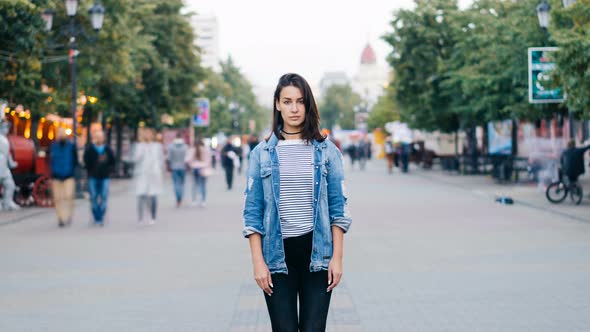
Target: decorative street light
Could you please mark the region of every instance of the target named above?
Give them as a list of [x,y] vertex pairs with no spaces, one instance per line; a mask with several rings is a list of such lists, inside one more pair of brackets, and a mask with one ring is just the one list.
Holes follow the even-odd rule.
[[105,11],[104,7],[97,2],[95,2],[93,6],[89,9],[88,14],[89,14],[91,18],[91,22],[93,29],[97,32],[101,29],[103,24]]
[[47,32],[51,31],[53,23],[53,19],[55,15],[55,11],[54,11],[50,9],[46,9],[42,14],[42,17],[46,24],[45,29]]
[[[547,28],[548,28],[550,21],[550,14],[551,6],[547,2],[547,0],[543,0],[536,8],[537,13],[540,27],[544,30],[545,34],[545,43],[548,43],[549,35]],[[571,111],[568,107],[568,121],[570,136],[572,139],[575,137],[573,116]],[[570,6],[576,2],[576,0],[562,0],[564,8],[566,8]]]
[[71,17],[72,17],[76,16],[79,2],[78,0],[65,0],[66,11],[68,16]]
[[546,0],[542,0],[544,1],[536,7],[537,14],[538,16],[539,24],[543,29],[547,29],[549,25],[550,21],[550,15],[549,13],[551,9],[551,7],[547,2]]
[[367,126],[366,119],[368,111],[368,107],[367,102],[363,100],[360,104],[353,106],[353,111],[355,114],[355,125],[356,129],[363,130],[367,130]]
[[[88,37],[85,39],[94,40],[85,34],[83,28],[75,26],[75,17],[78,10],[79,0],[65,0],[66,14],[70,18],[68,28],[62,26],[61,35],[68,36],[69,58],[71,73],[71,88],[72,104],[71,103],[73,142],[77,149],[77,103],[76,80],[76,57],[79,53],[76,49],[76,36],[81,35]],[[104,7],[100,5],[97,0],[88,12],[91,19],[92,28],[97,32],[101,29],[103,24],[105,11]],[[54,10],[48,9],[42,13],[42,18],[45,20],[47,32],[51,31],[55,14]],[[76,193],[77,197],[83,197],[81,190],[79,169],[76,173]]]
[[577,1],[575,0],[562,0],[563,5],[566,9],[567,8],[572,5]]

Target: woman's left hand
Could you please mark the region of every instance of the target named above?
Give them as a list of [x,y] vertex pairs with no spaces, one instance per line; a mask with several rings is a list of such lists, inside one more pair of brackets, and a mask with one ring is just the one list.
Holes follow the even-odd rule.
[[329,264],[328,273],[328,283],[329,287],[327,288],[327,292],[329,292],[333,289],[340,283],[342,276],[342,270],[343,272],[342,265],[342,258],[333,257],[330,262]]

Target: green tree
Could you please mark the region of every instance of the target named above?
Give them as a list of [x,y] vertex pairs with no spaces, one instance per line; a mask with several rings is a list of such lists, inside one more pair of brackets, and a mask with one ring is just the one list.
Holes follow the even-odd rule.
[[378,128],[385,129],[385,124],[389,122],[396,121],[401,119],[400,113],[398,107],[395,102],[394,97],[394,91],[390,88],[388,88],[385,94],[381,95],[369,114],[367,121],[369,130],[373,130]]
[[552,1],[552,23],[550,27],[551,34],[555,42],[560,48],[556,56],[557,69],[555,73],[560,83],[567,94],[567,99],[565,103],[574,113],[586,119],[590,118],[590,6],[590,0],[577,0],[575,4],[567,8],[563,8],[558,1]]
[[321,120],[322,127],[332,130],[337,123],[342,129],[355,129],[355,118],[354,107],[361,102],[361,96],[354,92],[349,84],[344,85],[336,84],[328,87],[322,100],[320,108]]
[[40,32],[45,25],[40,16],[40,8],[33,3],[23,0],[3,1],[0,4],[0,99],[6,99],[11,105],[21,104],[35,112],[36,108],[47,95],[41,92],[42,46],[44,42],[43,36]]
[[392,46],[393,50],[388,57],[388,61],[395,72],[395,76],[391,85],[394,89],[396,101],[400,108],[402,120],[408,123],[412,127],[431,130],[455,131],[458,127],[458,114],[452,110],[450,96],[441,86],[448,77],[446,63],[451,56],[455,42],[453,34],[453,18],[458,9],[456,0],[438,0],[432,1],[416,0],[416,9],[410,10],[403,9],[395,12],[391,25],[393,31],[383,36],[384,40]]
[[482,125],[489,121],[507,119],[519,119],[526,118],[535,120],[544,116],[539,107],[529,104],[527,94],[528,87],[527,70],[527,46],[541,45],[543,36],[533,13],[537,2],[533,0],[524,0],[517,3],[498,0],[478,0],[473,3],[469,9],[455,14],[454,36],[455,46],[451,57],[447,62],[448,78],[441,87],[450,95],[452,109],[460,115],[460,125],[464,128]]
[[[269,117],[271,112],[258,104],[251,83],[243,74],[233,61],[231,57],[220,63],[221,71],[220,73],[207,69],[205,74],[206,78],[199,86],[203,89],[198,91],[198,96],[209,98],[210,106],[210,125],[205,128],[197,128],[198,135],[207,136],[211,136],[221,132],[227,134],[255,134],[260,131],[269,124]],[[250,121],[254,121],[255,125],[255,132],[250,132]],[[182,122],[185,116],[181,115],[177,118]],[[234,121],[237,121],[237,127],[234,127]]]
[[[258,129],[262,129],[263,124],[268,123],[269,115],[272,113],[265,108],[258,104],[251,82],[244,76],[239,67],[235,65],[232,58],[228,56],[228,59],[220,63],[221,67],[221,74],[223,81],[231,87],[230,94],[226,99],[227,110],[232,114],[232,118],[236,118],[238,122],[238,131],[241,133],[249,133],[248,125],[250,120],[254,120]],[[230,109],[230,103],[236,104],[234,109]]]
[[183,15],[181,11],[184,5],[182,0],[160,0],[152,2],[155,6],[151,15],[142,17],[143,33],[150,37],[154,52],[145,52],[147,62],[143,64],[141,82],[145,88],[141,97],[143,105],[147,107],[150,114],[151,122],[155,122],[159,115],[163,113],[182,113],[191,112],[196,94],[196,87],[199,81],[204,80],[204,72],[200,65],[197,48],[194,44],[195,35],[189,21],[190,15]]

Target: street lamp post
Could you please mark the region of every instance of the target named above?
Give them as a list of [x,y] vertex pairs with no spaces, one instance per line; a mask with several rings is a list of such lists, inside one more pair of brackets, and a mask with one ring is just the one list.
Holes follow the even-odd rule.
[[238,112],[239,112],[243,109],[238,103],[234,102],[230,102],[228,106],[232,115],[232,134],[237,134],[239,129]]
[[[83,30],[76,27],[75,22],[75,16],[77,15],[79,0],[65,0],[66,13],[69,18],[69,25],[65,34],[68,39],[69,57],[71,77],[71,96],[72,100],[71,107],[72,120],[73,140],[74,145],[77,150],[77,119],[76,115],[77,105],[76,74],[76,57],[79,53],[76,49],[76,37],[81,34],[84,35]],[[105,8],[97,2],[88,10],[91,20],[92,27],[97,33],[102,27],[104,20]],[[55,14],[54,10],[48,9],[42,13],[42,17],[45,21],[46,25],[46,31],[51,31]],[[80,174],[78,169],[76,172],[76,196],[79,198],[83,197],[80,182]]]
[[[547,0],[543,0],[536,8],[538,18],[539,22],[539,26],[543,29],[544,33],[544,47],[549,43],[549,36],[548,27],[550,23],[550,14],[551,6],[547,2]],[[570,108],[567,108],[568,116],[568,122],[570,139],[574,139],[575,137],[573,116]],[[562,0],[563,6],[566,8],[574,4],[577,0]]]
[[366,116],[368,112],[368,107],[367,102],[363,101],[359,104],[353,107],[353,111],[355,114],[355,128],[361,130],[367,130]]

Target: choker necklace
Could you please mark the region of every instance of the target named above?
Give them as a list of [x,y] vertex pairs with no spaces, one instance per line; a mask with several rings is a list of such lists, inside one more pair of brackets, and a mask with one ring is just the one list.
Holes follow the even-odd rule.
[[294,132],[296,133],[291,133],[287,132],[282,129],[281,128],[281,132],[288,135],[295,135],[300,134],[304,131]]

